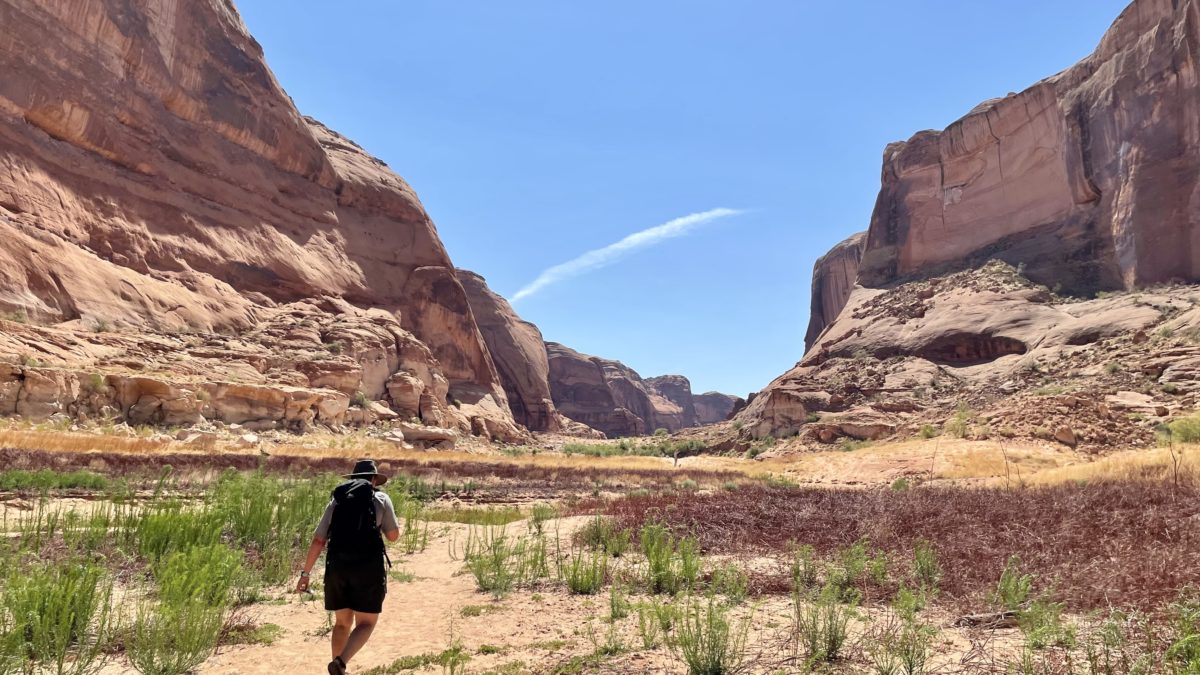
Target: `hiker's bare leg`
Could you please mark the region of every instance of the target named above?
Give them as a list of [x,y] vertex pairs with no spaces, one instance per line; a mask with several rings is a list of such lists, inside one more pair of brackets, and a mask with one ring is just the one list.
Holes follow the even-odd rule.
[[378,614],[371,614],[354,612],[354,628],[345,643],[344,649],[340,655],[344,663],[348,663],[351,659],[366,643],[373,631],[379,616]]
[[332,631],[332,656],[335,658],[342,654],[346,647],[348,638],[350,635],[353,627],[355,614],[353,610],[349,609],[335,611],[335,622]]

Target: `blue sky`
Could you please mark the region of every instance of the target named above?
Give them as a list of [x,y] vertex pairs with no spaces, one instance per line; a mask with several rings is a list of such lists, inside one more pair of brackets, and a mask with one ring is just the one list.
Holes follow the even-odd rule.
[[354,139],[410,181],[433,217],[455,264],[483,274],[493,289],[510,299],[549,269],[648,229],[721,208],[739,212],[687,221],[648,245],[620,247],[591,272],[558,275],[516,303],[521,316],[539,325],[547,339],[629,364],[643,375],[684,373],[697,391],[719,390],[742,395],[761,388],[802,357],[812,263],[833,244],[867,226],[878,188],[883,147],[925,128],[943,128],[985,99],[1018,91],[1089,54],[1127,0],[864,0],[838,3],[797,0],[460,0],[363,0],[334,7],[324,0],[238,0],[239,9],[280,81],[302,110]]

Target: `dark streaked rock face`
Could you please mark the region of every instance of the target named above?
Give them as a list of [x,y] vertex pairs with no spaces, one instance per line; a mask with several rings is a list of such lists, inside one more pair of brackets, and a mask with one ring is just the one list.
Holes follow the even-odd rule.
[[532,431],[560,431],[562,427],[561,417],[555,407],[550,388],[550,369],[546,346],[539,329],[533,324],[520,319],[507,301],[490,290],[482,276],[460,268],[456,273],[465,290],[473,313],[498,372],[515,419]]
[[805,338],[805,350],[810,349],[825,328],[835,320],[845,305],[857,278],[859,265],[866,242],[866,232],[855,234],[837,245],[815,263],[812,282],[810,319]]

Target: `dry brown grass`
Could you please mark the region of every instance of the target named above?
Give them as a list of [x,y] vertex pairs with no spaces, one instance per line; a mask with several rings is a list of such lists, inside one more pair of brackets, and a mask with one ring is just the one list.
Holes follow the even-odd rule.
[[0,430],[0,447],[67,453],[87,453],[91,452],[145,454],[172,452],[186,452],[187,446],[173,442],[156,441],[149,438],[64,432],[28,428]]

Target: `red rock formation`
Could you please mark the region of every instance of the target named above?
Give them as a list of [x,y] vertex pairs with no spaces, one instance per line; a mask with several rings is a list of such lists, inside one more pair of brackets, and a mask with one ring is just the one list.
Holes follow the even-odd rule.
[[[1200,0],[1136,0],[1121,14],[1093,54],[1075,66],[1020,93],[983,103],[942,132],[925,131],[885,149],[881,188],[858,267],[857,285],[834,290],[816,280],[830,262],[854,256],[841,245],[819,262],[814,274],[813,314],[803,361],[752,399],[737,416],[746,435],[876,438],[921,419],[924,411],[972,400],[978,405],[1005,406],[1048,363],[1076,363],[1060,375],[1077,378],[1083,363],[1098,371],[1093,343],[1132,340],[1131,355],[1145,350],[1146,332],[1164,319],[1157,307],[1178,307],[1182,299],[1169,296],[1144,301],[1065,303],[1053,291],[1088,294],[1099,289],[1132,288],[1160,282],[1200,280],[1200,59]],[[1132,442],[1144,429],[1123,437],[1115,421],[1088,435],[1091,443]],[[1037,406],[1025,401],[1013,416],[1032,418]],[[1078,386],[1103,393],[1103,386],[1091,380]],[[1181,350],[1175,356],[1186,361],[1194,354]]]
[[825,328],[834,321],[844,307],[857,278],[859,265],[866,242],[866,232],[855,234],[837,245],[815,262],[811,290],[811,302],[810,319],[805,338],[805,348],[807,352]]
[[[550,388],[555,405],[564,416],[598,430],[610,437],[646,435],[662,429],[672,432],[705,423],[698,420],[696,403],[691,393],[690,382],[684,376],[670,375],[643,380],[637,372],[620,362],[582,354],[556,343],[546,343],[550,368]],[[731,409],[736,398],[714,393],[705,396],[727,398]],[[728,414],[728,409],[719,421],[724,420]]]
[[[265,64],[260,50],[227,0],[0,0],[0,190],[0,310],[41,323],[71,322],[145,330],[247,330],[263,322],[276,304],[332,296],[394,316],[430,350],[455,399],[481,411],[479,427],[510,425],[504,391],[447,254],[419,200],[405,181],[349,140],[298,113]],[[371,389],[407,365],[395,362],[392,372],[375,375]],[[432,392],[440,386],[431,373],[423,388]],[[428,370],[419,357],[408,370]]]
[[644,380],[646,388],[673,403],[679,410],[679,416],[678,425],[673,428],[665,425],[659,425],[671,431],[699,425],[695,401],[690,382],[686,377],[679,375],[665,375]]
[[616,403],[603,368],[598,360],[556,343],[550,342],[546,344],[549,366],[549,381],[554,403],[562,414],[569,418],[599,431],[610,437],[634,436],[645,433],[645,421],[634,413]]
[[1136,0],[1121,14],[1093,54],[1077,65],[1018,94],[983,103],[943,132],[923,131],[904,143],[894,143],[885,150],[881,192],[873,215],[859,280],[865,286],[879,286],[915,274],[928,275],[998,257],[1022,269],[1031,279],[1075,292],[1200,278],[1200,128],[1200,86],[1197,54],[1200,49],[1200,3],[1196,0]]
[[541,332],[534,324],[521,320],[507,301],[490,290],[482,276],[460,268],[456,273],[466,291],[468,300],[505,389],[510,407],[516,420],[532,431],[559,431],[562,427],[562,420],[554,404],[550,389],[548,356]]
[[730,418],[739,403],[744,406],[746,402],[737,397],[715,392],[707,392],[693,397],[697,418],[696,422],[700,425],[707,425],[722,422]]

